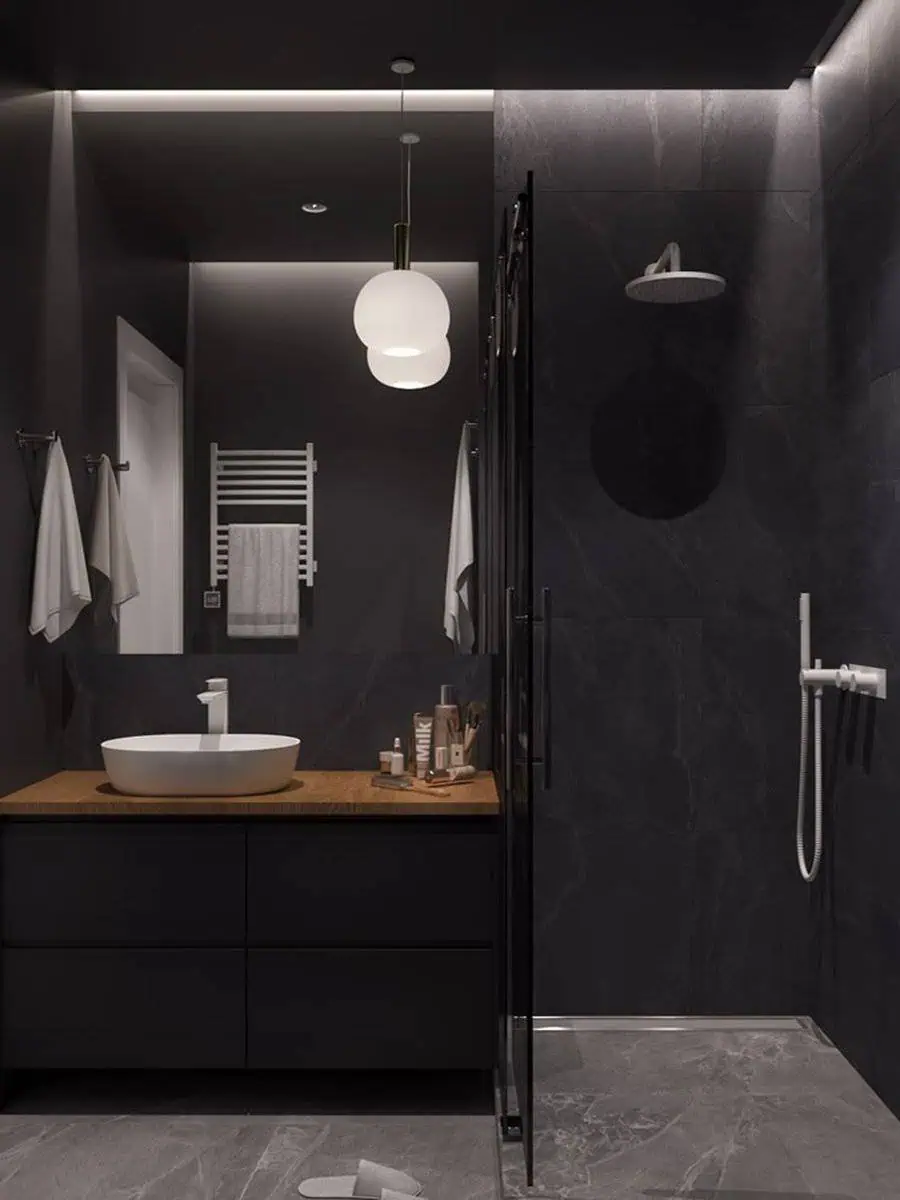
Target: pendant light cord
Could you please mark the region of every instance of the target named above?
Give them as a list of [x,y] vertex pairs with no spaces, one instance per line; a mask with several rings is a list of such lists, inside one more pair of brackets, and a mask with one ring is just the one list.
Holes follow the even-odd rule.
[[400,84],[400,131],[401,153],[401,192],[400,219],[402,223],[409,224],[411,209],[411,146],[403,136],[406,132],[405,125],[405,77],[401,75]]
[[400,77],[399,138],[401,149],[400,200],[400,216],[394,227],[394,270],[410,270],[409,244],[410,240],[411,198],[411,146],[419,137],[406,130],[405,75],[415,69],[412,60],[398,59],[391,66]]

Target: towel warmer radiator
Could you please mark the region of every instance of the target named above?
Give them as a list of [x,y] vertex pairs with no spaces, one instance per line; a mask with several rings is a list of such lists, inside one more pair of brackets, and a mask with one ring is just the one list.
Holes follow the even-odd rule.
[[299,525],[299,581],[312,588],[317,565],[314,556],[314,478],[317,468],[313,444],[308,442],[304,450],[257,449],[239,450],[222,450],[216,441],[210,445],[210,589],[216,590],[220,581],[227,580],[229,524],[220,519],[220,509],[227,506],[279,508],[287,507],[304,509],[304,520],[295,522]]

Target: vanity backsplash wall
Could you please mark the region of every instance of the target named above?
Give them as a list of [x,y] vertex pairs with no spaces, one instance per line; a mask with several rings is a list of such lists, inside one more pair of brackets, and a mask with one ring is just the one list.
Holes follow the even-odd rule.
[[[406,743],[414,711],[431,711],[438,700],[440,683],[455,683],[461,701],[490,699],[490,657],[416,654],[344,653],[307,650],[298,655],[143,655],[73,654],[66,659],[66,673],[74,701],[65,736],[65,768],[102,769],[101,741],[111,737],[168,732],[199,732],[206,727],[206,711],[196,699],[207,677],[224,676],[229,679],[231,729],[235,732],[263,732],[298,736],[301,740],[300,769],[377,769],[378,751],[389,748],[397,735]],[[488,719],[478,739],[478,765],[488,767],[490,760],[490,723]]]
[[[447,293],[453,318],[449,335],[454,359],[443,381],[424,391],[402,391],[381,386],[371,375],[351,318],[359,287],[377,270],[372,263],[200,263],[192,265],[191,348],[188,381],[188,420],[193,438],[193,462],[188,458],[188,518],[185,609],[188,651],[201,652],[298,654],[308,648],[366,655],[411,651],[450,654],[443,632],[443,600],[456,461],[463,420],[477,416],[481,407],[477,266],[473,263],[434,264],[428,268]],[[301,588],[301,638],[281,642],[227,639],[224,612],[202,609],[203,590],[209,586],[209,442],[226,449],[300,449],[313,441],[317,460],[314,535],[318,572],[313,589]],[[296,521],[297,509],[256,508],[233,519]]]

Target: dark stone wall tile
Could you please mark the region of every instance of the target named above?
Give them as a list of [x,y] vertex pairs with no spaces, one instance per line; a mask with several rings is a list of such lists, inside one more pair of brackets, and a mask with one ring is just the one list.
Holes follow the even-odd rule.
[[836,173],[824,189],[824,241],[827,273],[826,302],[829,342],[829,371],[835,403],[839,408],[853,401],[849,398],[864,393],[870,380],[900,365],[900,353],[894,333],[900,300],[900,217],[896,198],[900,195],[900,158],[895,151],[900,133],[900,105],[884,118]]
[[814,191],[820,183],[817,127],[810,80],[797,80],[789,90],[709,91],[703,93],[702,151],[703,159],[703,188],[714,190],[787,190]]
[[495,106],[495,184],[501,192],[520,188],[526,171],[533,168],[540,189],[570,191],[602,191],[693,190],[701,186],[701,93],[697,91],[506,91],[498,91]]
[[[540,285],[536,298],[537,369],[540,393],[601,395],[613,389],[659,351],[686,372],[702,380],[707,388],[737,404],[779,405],[811,402],[811,328],[817,284],[809,198],[803,193],[588,194],[568,195],[545,193],[537,198],[539,218],[535,249]],[[685,268],[722,273],[729,286],[720,298],[699,304],[655,306],[628,300],[624,288],[672,239],[680,242]]]
[[900,634],[900,617],[895,603],[900,581],[900,497],[895,480],[900,476],[900,415],[898,411],[899,377],[895,374],[878,379],[851,407],[830,415],[826,425],[820,430],[821,452],[818,475],[821,517],[817,531],[818,596],[824,612],[847,620],[855,626]]
[[787,734],[797,728],[796,621],[789,627],[740,617],[711,619],[621,618],[555,621],[553,687],[557,770],[552,791],[538,793],[536,804],[537,948],[537,1007],[542,1012],[639,1013],[757,1013],[808,1011],[812,999],[810,897],[796,870],[793,829],[797,763],[795,739]]
[[[498,96],[498,188],[517,186],[530,166],[536,172],[536,583],[553,587],[556,617],[553,690],[557,768],[553,790],[538,795],[536,821],[538,1009],[547,1012],[761,1012],[809,1010],[813,977],[810,895],[795,868],[793,834],[797,763],[797,595],[812,586],[812,541],[819,501],[814,461],[824,373],[817,360],[828,328],[820,298],[825,268],[818,244],[825,211],[809,195],[820,183],[811,88],[804,82],[785,94],[704,93],[700,106],[679,97],[681,122],[660,148],[647,124],[646,96]],[[672,239],[681,243],[685,268],[722,273],[729,283],[724,297],[710,304],[656,307],[629,302],[623,289]]]
[[552,791],[537,793],[535,830],[537,1011],[584,1013],[685,1011],[689,995],[690,923],[694,877],[684,853],[696,806],[693,749],[696,739],[700,626],[697,620],[555,620],[553,671],[555,775]]
[[870,94],[870,29],[871,3],[861,5],[813,75],[813,97],[818,116],[823,179],[828,179],[852,153],[869,132],[871,107]]
[[896,335],[900,325],[900,221],[895,232],[895,251],[882,260],[871,299],[871,317],[870,368],[871,376],[876,379],[900,368],[900,338]]
[[[724,471],[713,493],[695,510],[670,520],[653,519],[622,507],[599,479],[589,456],[590,423],[573,412],[570,441],[564,452],[548,446],[535,475],[540,501],[536,515],[536,578],[553,581],[556,610],[562,615],[700,616],[744,613],[782,621],[794,613],[797,593],[808,588],[811,571],[810,539],[816,512],[808,434],[810,420],[806,413],[787,409],[738,410],[727,422]],[[613,458],[619,450],[631,470],[628,445],[610,447]]]
[[[68,664],[78,698],[66,729],[66,763],[68,767],[101,768],[100,742],[113,737],[170,732],[199,732],[206,727],[206,712],[195,698],[209,676],[226,676],[229,680],[230,726],[233,732],[279,733],[301,738],[300,766],[309,769],[376,769],[378,751],[389,747],[397,735],[406,743],[414,711],[430,711],[437,702],[441,683],[456,684],[461,700],[490,700],[490,657],[477,656],[449,658],[413,654],[355,655],[312,652],[295,656],[255,655],[114,656],[90,653],[73,656]],[[479,735],[479,763],[490,765],[490,722]]]
[[[826,850],[818,897],[821,946],[820,1019],[830,1035],[892,1108],[900,1110],[900,1077],[895,1049],[900,1043],[900,1031],[896,1017],[896,998],[900,985],[900,905],[894,848],[900,835],[900,814],[896,802],[900,776],[900,730],[889,702],[835,695],[825,696],[825,725],[828,786],[826,792]],[[828,655],[827,661],[853,661],[886,666],[891,678],[900,667],[900,639],[895,635],[855,627],[829,612],[814,625],[814,646]]]
[[707,618],[703,620],[697,825],[694,832],[696,878],[704,880],[694,920],[692,977],[696,982],[695,1010],[718,1012],[765,1011],[810,1012],[815,998],[815,959],[811,951],[814,925],[809,891],[798,873],[795,851],[795,829],[799,731],[798,642],[795,601],[778,622],[742,617]]
[[874,121],[880,120],[900,99],[900,10],[894,0],[866,0],[865,6],[869,40],[871,114]]
[[[900,581],[900,496],[900,354],[895,343],[900,304],[900,164],[896,150],[900,129],[898,66],[900,59],[900,14],[891,0],[868,0],[837,49],[836,67],[850,65],[844,87],[856,106],[851,115],[858,129],[863,92],[868,94],[870,128],[826,182],[822,200],[828,390],[818,429],[817,489],[819,500],[813,603],[813,652],[829,663],[857,662],[887,668],[890,682],[900,668],[900,622],[896,602]],[[900,830],[896,798],[900,781],[900,726],[891,702],[825,694],[827,785],[825,867],[817,888],[820,949],[818,1016],[829,1034],[895,1111],[900,1111],[900,1026],[896,1014],[900,977],[900,899],[894,851]],[[834,138],[826,108],[822,117],[825,149]],[[831,55],[820,70],[823,86],[832,84]]]

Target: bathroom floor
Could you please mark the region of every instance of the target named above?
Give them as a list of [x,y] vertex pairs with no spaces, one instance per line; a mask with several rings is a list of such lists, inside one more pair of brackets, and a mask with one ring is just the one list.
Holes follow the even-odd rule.
[[308,1095],[294,1097],[303,1115],[280,1115],[292,1112],[290,1083],[281,1080],[274,1092],[264,1083],[235,1079],[232,1084],[190,1078],[179,1082],[170,1075],[167,1081],[81,1077],[78,1081],[52,1080],[30,1086],[0,1114],[0,1197],[4,1200],[287,1200],[306,1176],[353,1172],[362,1156],[407,1170],[423,1183],[427,1200],[493,1200],[498,1190],[496,1143],[488,1086],[486,1104],[453,1099],[434,1105],[420,1096],[373,1095],[371,1082],[360,1092],[339,1084],[318,1101],[321,1112],[312,1113]]
[[[702,1200],[886,1200],[900,1196],[900,1124],[839,1052],[817,1038],[810,1027],[772,1031],[546,1031],[536,1036],[536,1174],[534,1191],[528,1194],[587,1200],[642,1200],[673,1197]],[[508,1197],[526,1196],[520,1149],[503,1147],[504,1190]]]

